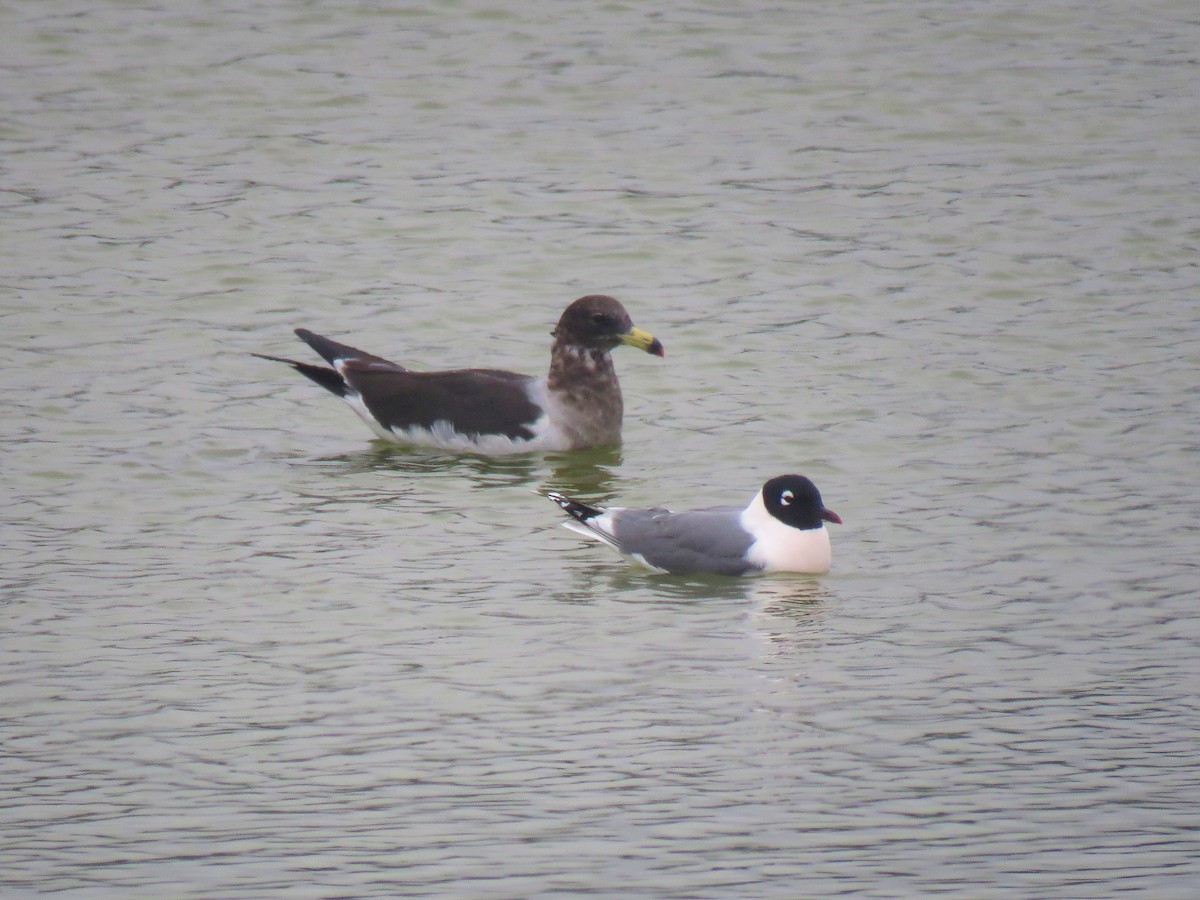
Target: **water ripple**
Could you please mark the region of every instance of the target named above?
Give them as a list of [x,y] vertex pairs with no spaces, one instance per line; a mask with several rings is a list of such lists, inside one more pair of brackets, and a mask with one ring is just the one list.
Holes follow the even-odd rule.
[[[1186,896],[1197,877],[1196,798],[1195,456],[1200,445],[1195,261],[1194,16],[1182,2],[1145,9],[1102,3],[982,10],[884,3],[868,17],[843,10],[603,7],[577,18],[526,6],[401,9],[211,4],[199,9],[58,10],[25,1],[0,11],[9,46],[3,102],[6,415],[0,418],[5,485],[0,680],[6,699],[0,889],[74,896],[901,896],[952,892],[981,897]],[[331,397],[247,354],[296,352],[291,327],[316,327],[422,367],[485,364],[538,372],[557,310],[573,295],[615,292],[668,347],[663,362],[617,354],[628,412],[621,450],[490,460],[382,447]],[[805,470],[843,517],[829,578],[733,580],[649,576],[561,529],[548,488],[612,503],[742,503],[767,475]]]

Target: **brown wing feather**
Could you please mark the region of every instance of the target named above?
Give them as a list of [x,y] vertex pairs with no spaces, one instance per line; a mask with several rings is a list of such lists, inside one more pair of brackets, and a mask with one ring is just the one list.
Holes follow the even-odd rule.
[[347,383],[359,393],[365,406],[383,426],[395,429],[418,427],[428,429],[437,421],[446,421],[459,433],[471,436],[494,434],[514,439],[528,439],[534,436],[532,427],[543,411],[529,396],[528,387],[534,378],[516,373],[486,369],[469,369],[434,372],[401,371],[358,360],[346,360],[339,368]]

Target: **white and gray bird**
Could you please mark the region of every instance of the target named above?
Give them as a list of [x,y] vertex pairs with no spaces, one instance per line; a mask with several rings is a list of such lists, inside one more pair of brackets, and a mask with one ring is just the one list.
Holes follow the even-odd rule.
[[793,474],[770,478],[745,508],[724,506],[677,512],[664,508],[592,507],[554,491],[545,495],[572,518],[563,526],[604,544],[636,562],[658,572],[680,574],[705,572],[732,575],[778,572],[824,574],[831,567],[831,543],[824,522],[842,523],[839,515],[825,507],[819,491],[809,478]]
[[573,302],[563,312],[554,331],[549,373],[541,378],[487,367],[420,372],[300,328],[294,332],[327,361],[331,368],[258,353],[254,356],[287,364],[348,403],[378,437],[395,442],[494,455],[535,450],[565,450],[620,444],[624,402],[609,351],[623,344],[663,357],[663,344],[649,333],[635,327],[622,303],[606,295],[588,295]]

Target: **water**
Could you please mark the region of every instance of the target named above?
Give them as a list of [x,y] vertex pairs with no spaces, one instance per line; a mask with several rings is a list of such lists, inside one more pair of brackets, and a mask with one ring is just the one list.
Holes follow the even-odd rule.
[[[1200,150],[1193,89],[1200,27],[1189,3],[1057,3],[694,4],[679,8],[456,3],[414,9],[326,3],[109,5],[24,0],[3,10],[5,90],[0,106],[4,380],[3,736],[0,820],[1,892],[85,896],[916,896],[1190,896],[1199,875],[1196,499]],[[593,290],[613,293],[667,346],[666,360],[617,352],[628,408],[623,449],[492,461],[382,448],[334,398],[249,352],[305,354],[289,331],[300,324],[418,365],[488,364],[535,372],[546,364],[550,328],[565,302]],[[770,474],[809,473],[847,523],[834,531],[835,571],[824,579],[705,580],[647,576],[557,527],[559,513],[536,492],[557,487],[603,502],[740,503]]]

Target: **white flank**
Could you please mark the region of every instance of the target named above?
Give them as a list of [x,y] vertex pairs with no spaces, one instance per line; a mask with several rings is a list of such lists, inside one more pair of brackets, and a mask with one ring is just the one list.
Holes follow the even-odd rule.
[[469,436],[456,431],[447,420],[437,420],[431,428],[414,427],[388,430],[384,436],[391,441],[408,446],[430,447],[459,452],[476,452],[486,455],[504,455],[544,449],[537,439],[513,439],[503,435],[487,435]]
[[641,553],[634,553],[628,557],[650,571],[661,574],[668,574],[669,570],[656,566],[648,562]]
[[530,426],[535,436],[528,441],[528,449],[559,451],[574,449],[572,436],[562,429],[559,423],[562,416],[559,403],[549,392],[546,378],[535,378],[527,384],[527,393],[531,401],[545,412]]
[[378,437],[388,440],[394,440],[395,436],[390,430],[383,427],[368,410],[358,393],[347,393],[343,397],[346,403],[356,412]]
[[[534,436],[528,439],[515,439],[502,435],[489,435],[469,436],[456,431],[447,420],[436,421],[431,428],[414,427],[390,429],[383,426],[372,414],[358,393],[347,393],[343,399],[379,438],[407,446],[430,447],[459,452],[476,452],[487,455],[503,455],[534,451],[555,451],[572,449],[570,438],[554,424],[550,415],[544,414],[530,426]],[[529,393],[532,401],[545,409],[547,402],[544,379],[538,379],[531,384]]]
[[822,574],[829,571],[831,564],[831,546],[828,532],[825,527],[803,530],[789,526],[772,516],[766,508],[760,490],[740,517],[741,526],[756,539],[747,552],[747,559],[769,571],[786,571],[811,574]]
[[618,543],[612,535],[614,525],[613,514],[620,511],[622,507],[611,507],[601,515],[583,522],[573,519],[563,523],[564,527],[574,532],[604,544],[623,556],[656,573],[667,573],[667,570],[649,563],[641,553],[627,553]]
[[613,523],[613,513],[621,509],[613,507],[607,510],[601,515],[591,518],[584,522],[574,519],[562,523],[563,527],[581,535],[600,542],[620,553],[625,553],[612,535]]

